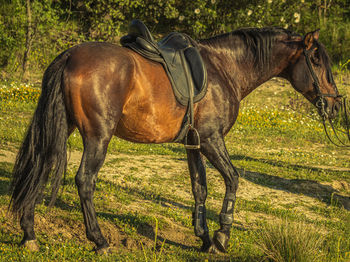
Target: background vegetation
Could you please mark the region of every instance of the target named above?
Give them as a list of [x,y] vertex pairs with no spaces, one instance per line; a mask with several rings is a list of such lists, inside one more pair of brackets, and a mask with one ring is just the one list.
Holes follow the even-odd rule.
[[249,1],[241,0],[236,1],[226,0],[146,0],[85,0],[0,0],[0,60],[1,78],[14,78],[29,70],[30,74],[24,74],[26,78],[35,79],[36,75],[42,72],[57,54],[75,44],[85,41],[103,41],[118,42],[119,37],[124,34],[130,21],[135,18],[142,19],[150,28],[153,33],[159,36],[171,31],[179,31],[187,33],[195,38],[204,38],[225,32],[231,31],[239,27],[252,27],[277,26],[288,28],[301,34],[320,28],[321,32],[321,40],[327,47],[336,65],[340,68],[350,59],[350,2],[346,0],[256,0]]

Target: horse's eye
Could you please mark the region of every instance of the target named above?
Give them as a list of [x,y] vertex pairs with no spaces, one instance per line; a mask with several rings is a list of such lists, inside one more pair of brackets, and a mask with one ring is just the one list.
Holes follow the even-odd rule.
[[320,66],[321,65],[321,61],[320,56],[318,51],[317,53],[317,47],[314,51],[313,55],[311,57],[312,63],[316,65],[316,66]]

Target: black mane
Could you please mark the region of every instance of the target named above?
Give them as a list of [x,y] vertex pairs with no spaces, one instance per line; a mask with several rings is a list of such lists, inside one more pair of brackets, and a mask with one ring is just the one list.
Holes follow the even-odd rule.
[[221,47],[228,46],[232,48],[232,44],[237,38],[242,41],[252,57],[255,65],[261,68],[269,68],[269,58],[271,54],[271,51],[277,37],[281,35],[286,35],[288,39],[299,35],[291,31],[282,28],[276,27],[267,27],[265,28],[245,28],[239,29],[229,33],[226,33],[209,38],[200,40],[199,43],[215,47]]

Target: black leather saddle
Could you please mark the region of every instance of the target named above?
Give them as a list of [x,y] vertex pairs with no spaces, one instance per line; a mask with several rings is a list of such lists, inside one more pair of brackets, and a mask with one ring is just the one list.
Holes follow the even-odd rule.
[[205,95],[207,87],[207,74],[206,69],[195,43],[189,36],[175,32],[171,33],[158,42],[155,41],[148,28],[139,20],[133,20],[130,25],[128,35],[122,37],[120,40],[121,45],[131,49],[143,56],[151,60],[158,62],[162,64],[171,82],[175,97],[179,103],[188,107],[191,100],[195,103],[201,100]]

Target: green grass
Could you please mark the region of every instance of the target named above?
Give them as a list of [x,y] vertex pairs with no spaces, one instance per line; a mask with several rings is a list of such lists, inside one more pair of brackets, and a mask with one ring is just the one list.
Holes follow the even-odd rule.
[[[312,108],[284,82],[279,81],[274,83],[270,82],[255,91],[244,101],[236,124],[226,138],[227,147],[233,164],[239,169],[241,176],[235,212],[235,220],[232,230],[228,253],[211,255],[199,253],[200,241],[194,237],[191,218],[193,202],[184,146],[173,144],[151,145],[130,143],[113,137],[108,149],[108,156],[100,173],[94,197],[95,205],[102,230],[115,250],[110,256],[98,256],[92,251],[93,245],[87,241],[74,177],[79,165],[78,161],[70,162],[65,184],[56,204],[50,211],[46,205],[48,197],[36,209],[37,236],[40,246],[40,252],[32,253],[17,246],[21,239],[21,229],[6,213],[9,197],[7,193],[14,161],[6,159],[6,152],[17,152],[35,108],[35,95],[27,92],[33,86],[16,88],[15,95],[0,98],[0,206],[0,261],[146,261],[151,261],[155,254],[158,261],[259,261],[265,256],[257,244],[258,237],[257,232],[273,232],[262,225],[277,221],[288,221],[287,229],[295,224],[302,224],[322,234],[323,242],[317,248],[325,261],[346,261],[350,259],[350,212],[343,207],[350,203],[350,153],[348,149],[337,148],[328,142]],[[208,162],[207,167],[208,186],[207,217],[211,233],[219,227],[219,213],[224,192],[224,185],[221,177]],[[69,139],[69,148],[73,152],[82,150],[80,134],[76,130]],[[344,83],[345,75],[338,86],[342,93],[349,93],[349,87]],[[286,233],[284,237],[291,237],[292,233]],[[157,226],[154,217],[159,221]]]
[[287,221],[278,222],[267,224],[262,224],[257,232],[256,239],[256,243],[263,253],[265,258],[269,261],[278,262],[292,261],[301,262],[315,262],[324,261],[322,249],[322,245],[324,241],[324,236],[316,232],[308,225],[303,223],[293,224]]

